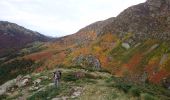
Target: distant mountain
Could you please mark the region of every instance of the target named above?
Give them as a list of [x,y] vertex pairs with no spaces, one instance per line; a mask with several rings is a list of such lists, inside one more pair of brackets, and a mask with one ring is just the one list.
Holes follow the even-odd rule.
[[36,42],[34,41],[46,42],[50,40],[50,38],[39,33],[34,31],[32,31],[16,24],[5,21],[0,21],[0,56],[4,54],[5,53],[7,53],[7,51],[16,50],[23,47],[29,43]]

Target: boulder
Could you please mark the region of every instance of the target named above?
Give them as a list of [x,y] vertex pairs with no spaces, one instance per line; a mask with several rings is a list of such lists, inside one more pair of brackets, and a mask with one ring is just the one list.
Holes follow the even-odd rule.
[[10,88],[15,86],[16,80],[16,79],[12,80],[11,80],[7,82],[0,86],[0,95],[2,95],[6,93],[9,89]]
[[29,75],[23,76],[19,75],[16,79],[16,86],[21,87],[23,87],[29,85],[31,82],[31,76]]
[[130,45],[127,43],[122,43],[122,47],[128,50],[129,48],[130,50]]
[[22,87],[26,86],[30,83],[30,79],[24,79],[22,80],[17,82],[16,84],[18,87]]
[[83,67],[92,67],[93,69],[97,69],[95,70],[101,69],[101,65],[99,59],[92,55],[87,55],[83,56],[85,55],[81,55],[73,59],[73,63],[76,65],[79,65]]

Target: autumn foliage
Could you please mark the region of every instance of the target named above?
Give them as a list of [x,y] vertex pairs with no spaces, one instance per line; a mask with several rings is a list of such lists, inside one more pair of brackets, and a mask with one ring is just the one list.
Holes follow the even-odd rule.
[[40,60],[46,58],[46,59],[51,57],[53,54],[53,53],[49,51],[44,51],[46,52],[42,52],[36,53],[26,56],[27,59],[30,59],[34,61]]
[[129,70],[127,71],[135,71],[135,70],[140,63],[142,59],[142,54],[135,54],[129,61],[128,63],[123,65],[124,67],[125,68]]

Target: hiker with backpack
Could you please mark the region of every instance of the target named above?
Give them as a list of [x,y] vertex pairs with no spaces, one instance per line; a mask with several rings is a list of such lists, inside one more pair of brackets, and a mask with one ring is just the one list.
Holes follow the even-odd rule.
[[61,71],[58,70],[53,73],[54,74],[53,78],[54,76],[54,82],[56,87],[59,87],[59,85],[61,78]]

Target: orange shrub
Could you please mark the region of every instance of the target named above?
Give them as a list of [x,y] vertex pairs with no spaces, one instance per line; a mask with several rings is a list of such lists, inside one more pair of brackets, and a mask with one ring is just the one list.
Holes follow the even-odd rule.
[[25,58],[30,59],[34,61],[40,60],[46,58],[46,59],[51,57],[53,54],[53,53],[49,51],[44,51],[46,52],[41,52],[32,54],[25,57]]
[[133,56],[129,61],[128,63],[123,65],[124,68],[128,69],[128,71],[135,71],[135,70],[140,63],[142,59],[142,54],[137,54],[133,55]]
[[156,73],[152,76],[151,75],[149,79],[152,83],[159,84],[160,83],[162,79],[170,75],[166,70],[160,70],[160,71]]

